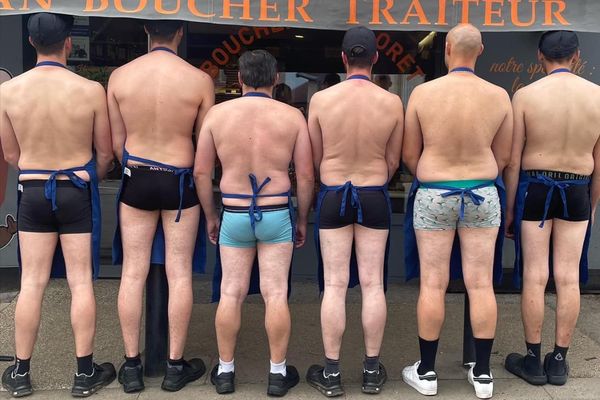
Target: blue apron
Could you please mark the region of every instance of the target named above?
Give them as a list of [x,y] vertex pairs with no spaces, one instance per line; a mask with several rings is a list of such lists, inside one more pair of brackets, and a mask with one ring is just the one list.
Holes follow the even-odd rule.
[[[379,191],[383,193],[386,199],[388,207],[388,219],[390,224],[388,228],[390,232],[388,236],[385,253],[384,268],[384,290],[387,290],[388,263],[390,243],[392,210],[391,205],[391,200],[388,193],[387,184],[382,186],[355,186],[349,181],[343,185],[337,186],[329,186],[321,184],[315,212],[314,235],[315,244],[318,260],[318,274],[319,286],[321,293],[324,289],[324,276],[323,261],[321,252],[319,232],[320,228],[320,218],[321,210],[324,199],[328,192],[343,192],[340,210],[340,216],[344,216],[348,207],[347,202],[348,192],[351,196],[351,207],[357,210],[358,215],[357,220],[359,224],[363,222],[363,213],[362,206],[359,195],[360,192],[375,192]],[[352,288],[360,284],[356,254],[353,245],[349,268],[350,272],[348,287]]]
[[[295,215],[291,197],[291,189],[286,192],[275,194],[260,194],[263,188],[272,180],[268,176],[259,186],[256,176],[250,173],[249,177],[251,185],[252,194],[230,194],[222,193],[222,199],[243,199],[250,200],[249,213],[251,225],[254,231],[256,223],[262,220],[263,211],[257,204],[258,198],[267,198],[286,197],[292,225],[292,240],[295,244]],[[220,251],[220,247],[217,243],[216,250],[216,260],[213,278],[213,290],[212,301],[217,303],[220,299],[222,274],[222,269]],[[260,294],[260,278],[258,262],[258,257],[256,256],[253,264],[248,295]],[[288,281],[288,297],[291,292],[291,266]],[[221,218],[224,216],[222,211]]]
[[[112,256],[114,265],[122,264],[123,254],[120,225],[120,202],[121,194],[125,181],[128,177],[127,169],[128,161],[135,161],[147,165],[174,171],[175,175],[179,177],[179,196],[180,200],[179,207],[175,222],[179,222],[181,215],[183,198],[184,186],[187,180],[190,187],[194,186],[193,172],[192,168],[180,168],[154,161],[130,155],[124,148],[122,164],[123,170],[121,185],[117,197],[117,225],[113,241]],[[204,273],[206,258],[205,225],[204,215],[201,213],[192,263],[192,268],[195,273]],[[159,219],[156,232],[154,237],[151,254],[151,264],[156,264],[165,265],[166,261],[165,252],[165,240],[161,220]]]
[[[564,180],[556,181],[544,175],[530,176],[526,172],[521,172],[519,182],[515,203],[514,231],[515,237],[515,259],[513,275],[513,285],[520,290],[522,282],[523,261],[521,255],[521,235],[520,233],[528,187],[532,183],[540,183],[549,187],[548,193],[546,198],[543,219],[540,225],[541,229],[544,225],[545,221],[551,202],[554,190],[558,190],[563,204],[564,216],[568,217],[567,203],[565,189],[573,185],[591,185],[591,179],[579,180]],[[590,241],[592,226],[590,213],[590,222],[588,226],[584,242],[580,263],[580,282],[584,284],[588,282],[588,252]],[[550,273],[552,276],[552,247],[550,247]]]
[[[100,256],[101,216],[100,199],[95,159],[93,157],[86,165],[69,169],[57,170],[20,170],[18,175],[27,175],[48,174],[50,175],[45,184],[45,196],[47,200],[51,202],[53,211],[57,211],[56,196],[57,188],[56,181],[58,176],[66,176],[75,187],[84,189],[89,187],[92,212],[92,241],[91,245],[92,255],[93,279],[98,277],[100,265]],[[62,278],[66,277],[66,270],[65,263],[59,241],[54,257],[51,274],[52,278]],[[90,182],[85,181],[75,174],[75,172],[88,172]],[[17,209],[20,203],[22,193],[19,189],[17,199]],[[21,264],[20,249],[18,252],[18,260],[20,266]]]
[[[464,198],[469,196],[475,205],[481,204],[485,198],[474,193],[473,190],[489,186],[489,183],[466,189],[459,189],[447,186],[422,183],[415,179],[410,190],[408,199],[404,224],[405,267],[406,279],[407,281],[420,276],[420,264],[416,236],[414,228],[414,204],[417,191],[420,186],[429,188],[446,190],[442,197],[457,196],[461,196],[461,205],[460,218],[464,218],[464,213],[465,207]],[[494,283],[501,283],[503,270],[502,261],[502,252],[504,240],[504,218],[506,207],[506,194],[504,184],[500,176],[494,182],[499,195],[502,216],[501,217],[501,224],[495,246],[494,267]],[[450,279],[462,279],[462,262],[461,258],[459,238],[457,233],[454,240],[450,262]]]

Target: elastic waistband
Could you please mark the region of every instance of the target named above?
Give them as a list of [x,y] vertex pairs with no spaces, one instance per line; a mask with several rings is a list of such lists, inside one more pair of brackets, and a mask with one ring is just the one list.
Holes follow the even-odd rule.
[[[281,204],[277,205],[271,205],[259,206],[260,210],[264,212],[288,210],[290,206],[287,204]],[[251,210],[249,206],[228,206],[224,205],[223,208],[225,212],[236,213],[247,213]]]
[[476,187],[481,186],[485,187],[489,187],[495,185],[493,180],[486,179],[484,180],[461,180],[447,181],[425,182],[421,182],[421,186],[424,188],[438,189],[434,186],[444,186],[459,189],[467,189]]
[[164,172],[174,174],[175,170],[167,168],[157,166],[135,165],[129,165],[126,167],[132,170],[142,171],[155,172]]
[[563,181],[564,180],[579,180],[586,181],[591,179],[591,176],[587,175],[581,175],[573,173],[557,171],[541,170],[525,170],[522,172],[531,177],[536,177],[539,175],[555,180]]
[[[31,187],[45,187],[45,186],[48,181],[44,180],[35,179],[33,180],[25,180],[17,182],[24,188]],[[76,188],[76,187],[71,181],[67,179],[65,180],[61,180],[57,179],[56,182],[56,186],[59,187],[67,187]]]

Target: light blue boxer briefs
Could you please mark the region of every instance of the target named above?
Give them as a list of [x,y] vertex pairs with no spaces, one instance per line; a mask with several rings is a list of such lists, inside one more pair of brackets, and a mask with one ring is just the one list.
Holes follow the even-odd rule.
[[262,212],[262,219],[255,221],[255,229],[253,230],[249,213],[247,208],[235,209],[231,207],[225,207],[220,228],[219,244],[223,246],[243,248],[250,248],[254,247],[259,243],[272,244],[292,242],[293,240],[292,222],[287,204],[284,209],[282,205],[271,210],[267,207],[263,207]]

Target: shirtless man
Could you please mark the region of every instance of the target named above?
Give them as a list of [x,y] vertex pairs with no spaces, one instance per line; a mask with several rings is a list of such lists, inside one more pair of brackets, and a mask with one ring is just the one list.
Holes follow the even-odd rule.
[[[193,132],[198,132],[204,117],[214,102],[214,90],[212,80],[207,75],[177,56],[176,52],[183,35],[183,24],[178,21],[152,21],[145,24],[146,31],[150,36],[151,52],[118,69],[111,75],[108,91],[109,115],[114,136],[113,147],[124,167],[122,189],[119,200],[120,226],[123,254],[123,267],[118,302],[119,315],[125,347],[125,362],[119,372],[119,379],[126,393],[144,390],[143,373],[139,351],[139,340],[143,293],[151,261],[155,262],[152,247],[157,227],[163,225],[165,254],[160,255],[161,263],[165,263],[169,292],[168,310],[169,326],[169,357],[166,374],[161,387],[168,391],[176,391],[205,374],[205,366],[201,359],[184,360],[183,355],[193,303],[192,282],[192,267],[201,210],[193,184],[192,166],[194,161]],[[115,249],[121,248],[117,240]]]
[[379,393],[387,378],[385,367],[378,361],[387,317],[384,289],[384,262],[391,218],[387,183],[399,166],[403,132],[403,106],[399,97],[382,89],[370,81],[372,67],[378,60],[375,34],[367,28],[357,26],[346,33],[342,46],[342,57],[348,76],[346,81],[317,93],[312,97],[309,115],[309,129],[313,150],[314,165],[320,176],[321,186],[318,209],[319,238],[324,270],[324,291],[321,309],[321,320],[326,366],[312,365],[307,374],[307,382],[328,397],[343,395],[339,365],[341,343],[346,321],[345,310],[345,299],[350,277],[350,264],[353,242],[355,246],[362,297],[362,317],[365,345],[362,391],[366,393]]
[[54,253],[60,240],[68,284],[72,294],[71,317],[78,365],[71,394],[85,398],[115,379],[115,367],[109,363],[98,365],[93,362],[93,353],[96,319],[96,308],[92,278],[97,275],[99,264],[99,210],[98,181],[104,177],[113,158],[105,92],[101,85],[78,76],[66,68],[67,57],[72,47],[70,32],[73,22],[73,17],[42,13],[31,16],[28,22],[29,40],[37,52],[37,64],[35,68],[3,84],[0,88],[0,135],[5,158],[19,173],[19,193],[18,233],[21,267],[21,288],[15,313],[15,333],[16,363],[5,371],[2,377],[2,385],[14,398],[32,394],[30,379],[30,361],[39,328],[43,295],[52,271]]
[[[260,288],[265,304],[265,323],[271,355],[267,394],[275,396],[283,396],[300,381],[295,367],[286,364],[286,356],[291,330],[291,320],[287,302],[289,274],[295,236],[297,248],[305,242],[308,213],[314,191],[314,176],[309,138],[305,119],[299,110],[270,98],[278,78],[276,59],[263,49],[245,52],[239,59],[239,78],[244,97],[215,106],[207,116],[200,133],[194,171],[199,196],[207,218],[207,229],[211,243],[219,243],[222,268],[221,295],[215,321],[220,360],[211,373],[211,380],[219,394],[232,393],[234,389],[234,354],[241,323],[241,307],[248,293],[252,268],[257,255],[260,274]],[[221,163],[222,169],[221,187],[224,210],[221,223],[215,208],[213,198],[212,174],[217,156]],[[298,216],[295,233],[291,215],[289,167],[293,160],[297,181]]]
[[[513,226],[517,252],[515,275],[520,283],[521,266],[523,271],[522,314],[527,352],[525,356],[514,353],[507,357],[505,365],[509,371],[535,385],[551,384],[562,385],[566,383],[568,374],[566,355],[576,324],[580,307],[579,280],[587,281],[587,262],[583,261],[580,271],[580,260],[587,259],[587,245],[584,240],[600,197],[600,87],[570,72],[570,67],[579,60],[578,37],[568,30],[545,33],[540,40],[538,56],[548,76],[518,91],[514,97],[515,130],[512,158],[507,174],[507,226]],[[544,317],[544,295],[549,275],[550,243],[552,243],[553,274],[557,295],[555,346],[553,352],[546,354],[543,365],[541,358],[541,333]]]
[[504,90],[477,77],[474,72],[476,62],[483,49],[481,34],[473,25],[457,25],[447,36],[445,55],[450,74],[419,86],[412,93],[406,113],[406,135],[403,157],[404,162],[421,183],[415,197],[414,224],[420,261],[420,293],[417,306],[417,313],[421,360],[403,370],[403,380],[422,394],[434,396],[437,392],[437,376],[435,372],[435,358],[445,312],[445,295],[449,281],[451,251],[457,230],[459,235],[464,281],[472,306],[471,315],[476,351],[476,362],[469,371],[468,378],[479,398],[490,398],[493,392],[493,382],[489,364],[496,327],[497,309],[493,286],[493,262],[501,218],[500,200],[494,181],[503,171],[510,158],[513,119],[509,96]]

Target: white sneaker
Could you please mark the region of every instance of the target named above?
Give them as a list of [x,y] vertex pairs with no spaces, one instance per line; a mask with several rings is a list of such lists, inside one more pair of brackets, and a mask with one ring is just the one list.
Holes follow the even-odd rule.
[[474,386],[476,396],[480,399],[490,399],[493,395],[493,378],[491,374],[489,375],[484,374],[478,377],[475,377],[473,371],[475,363],[470,363],[470,368],[468,374],[468,380],[470,384]]
[[402,372],[404,382],[405,382],[416,390],[420,393],[427,396],[432,396],[437,395],[437,374],[433,371],[429,371],[423,375],[419,375],[417,371],[421,361],[417,361],[414,365],[404,368],[403,373]]

